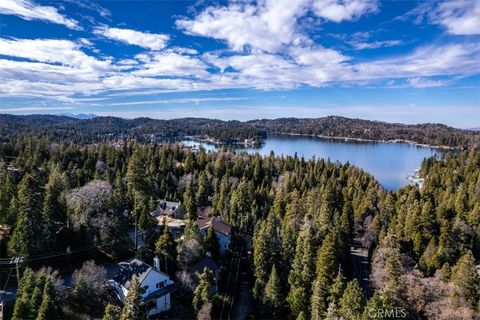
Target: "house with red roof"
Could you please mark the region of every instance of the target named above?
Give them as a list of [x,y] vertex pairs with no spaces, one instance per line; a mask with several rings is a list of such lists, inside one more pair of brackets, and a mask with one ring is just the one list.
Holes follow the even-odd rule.
[[203,236],[205,237],[208,231],[208,228],[212,227],[216,235],[219,242],[220,248],[220,252],[222,255],[229,249],[230,241],[231,243],[232,226],[228,223],[222,220],[220,216],[216,216],[210,217],[199,216],[196,222]]

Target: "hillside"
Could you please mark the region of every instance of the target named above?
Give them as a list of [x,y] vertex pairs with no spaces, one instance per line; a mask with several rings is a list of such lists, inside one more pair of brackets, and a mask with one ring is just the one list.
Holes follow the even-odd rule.
[[98,117],[90,119],[81,119],[64,116],[44,115],[37,115],[19,116],[3,114],[0,118],[0,134],[2,138],[21,133],[29,133],[55,140],[71,139],[75,142],[82,143],[96,142],[108,139],[117,139],[127,137],[146,141],[153,137],[170,138],[185,136],[194,136],[212,139],[220,143],[231,143],[242,142],[246,139],[260,141],[270,134],[296,134],[338,138],[367,139],[377,141],[399,140],[410,141],[421,144],[459,148],[478,148],[480,144],[480,132],[453,128],[440,124],[422,124],[412,125],[355,119],[333,116],[313,119],[297,118],[266,119],[243,122],[196,118],[185,118],[169,120],[162,120],[146,118],[126,119],[111,117]]
[[401,140],[437,146],[459,147],[460,148],[469,147],[477,148],[480,144],[480,132],[458,129],[441,124],[430,123],[413,125],[356,119],[335,116],[313,119],[285,118],[269,120],[255,120],[247,122],[257,129],[266,131],[268,133],[281,133],[311,135],[329,137],[339,137],[374,140],[376,141]]

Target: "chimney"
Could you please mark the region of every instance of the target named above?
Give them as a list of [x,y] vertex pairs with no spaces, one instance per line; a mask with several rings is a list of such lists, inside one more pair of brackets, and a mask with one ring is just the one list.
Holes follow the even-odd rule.
[[158,270],[159,272],[160,270],[160,260],[156,255],[153,259],[153,262],[154,268]]

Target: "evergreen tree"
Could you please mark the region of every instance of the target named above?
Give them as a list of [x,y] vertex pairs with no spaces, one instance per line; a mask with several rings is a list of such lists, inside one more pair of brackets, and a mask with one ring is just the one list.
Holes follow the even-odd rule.
[[165,269],[166,273],[175,271],[173,268],[169,270],[168,266],[174,267],[174,264],[177,254],[176,242],[165,221],[164,220],[163,229],[163,233],[158,239],[155,246],[155,251],[158,256],[164,261]]
[[471,251],[469,251],[462,256],[454,267],[452,271],[451,280],[455,287],[455,294],[463,296],[464,298],[474,306],[477,304],[480,298],[480,276],[477,271],[475,263],[475,260]]
[[269,276],[268,270],[270,270],[273,264],[274,246],[274,227],[272,217],[270,219],[259,223],[254,233],[253,242],[254,253],[253,257],[255,281],[254,292],[254,297],[259,300],[264,296],[264,291],[263,291]]
[[41,214],[42,210],[42,193],[40,187],[40,183],[37,177],[33,174],[26,174],[22,180],[19,186],[18,196],[17,200],[18,206],[18,215],[12,237],[9,242],[9,251],[11,255],[27,257],[36,254],[41,253],[43,249],[44,239],[43,219]]
[[201,275],[200,274],[199,282],[194,291],[194,295],[192,303],[195,311],[199,311],[203,305],[212,301],[212,291],[214,278],[211,270],[206,267]]
[[209,227],[205,239],[204,243],[204,247],[206,251],[211,253],[212,257],[215,261],[219,262],[220,258],[220,247],[218,239],[215,233],[215,230],[211,227]]
[[202,244],[203,242],[199,227],[196,222],[191,220],[187,220],[187,222],[185,228],[183,239],[183,241],[194,240],[198,241],[198,243]]
[[209,191],[210,188],[208,179],[207,175],[205,171],[202,171],[202,172],[199,177],[198,183],[198,187],[196,195],[196,201],[199,207],[202,207],[208,205],[208,201]]
[[43,204],[43,219],[45,226],[45,238],[48,244],[48,248],[52,250],[56,248],[60,249],[62,247],[61,242],[62,239],[58,239],[59,231],[65,227],[66,221],[65,203],[61,198],[61,194],[64,188],[64,183],[59,171],[53,171],[50,175],[49,180],[45,189],[45,196]]
[[271,312],[274,316],[279,314],[283,305],[283,299],[282,288],[280,280],[277,273],[275,265],[273,265],[270,274],[268,281],[265,287],[264,294],[264,304],[269,308]]
[[183,197],[183,204],[185,211],[187,220],[196,221],[197,217],[198,217],[197,212],[197,205],[195,193],[195,188],[193,180],[191,180],[188,184],[184,192]]
[[39,308],[38,313],[36,320],[62,320],[63,318],[62,313],[59,302],[57,300],[56,293],[50,278],[46,277],[45,282],[43,293],[42,302]]
[[102,320],[120,320],[121,309],[117,306],[109,303],[106,307],[104,313]]
[[347,320],[354,320],[361,319],[364,309],[365,303],[362,291],[358,282],[356,278],[348,283],[343,295],[340,301],[340,305],[339,312],[340,316]]
[[140,284],[136,276],[133,276],[129,287],[128,292],[125,298],[124,305],[120,316],[120,320],[145,320],[146,316],[145,312],[141,308],[141,293],[142,295]]
[[334,280],[333,277],[338,266],[335,253],[336,241],[335,234],[329,233],[323,242],[321,247],[318,252],[316,263],[316,277],[311,298],[312,319],[323,319],[326,315],[328,307],[328,299],[330,290]]
[[289,275],[288,280],[291,288],[287,298],[291,308],[293,316],[298,316],[302,312],[305,317],[310,317],[310,306],[309,299],[312,295],[312,283],[314,279],[315,269],[315,247],[312,229],[311,227],[302,231],[298,237],[295,255],[292,265],[292,269]]

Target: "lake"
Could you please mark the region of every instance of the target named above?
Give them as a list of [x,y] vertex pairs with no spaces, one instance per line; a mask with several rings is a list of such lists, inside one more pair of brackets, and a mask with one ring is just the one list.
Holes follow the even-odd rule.
[[[401,143],[367,142],[350,141],[293,136],[269,136],[261,146],[244,148],[238,149],[250,153],[258,153],[263,156],[268,156],[273,149],[275,155],[297,155],[308,159],[313,157],[329,159],[332,161],[347,162],[361,168],[370,173],[388,190],[395,190],[409,184],[406,176],[413,173],[415,169],[419,167],[424,158],[434,155],[438,155],[442,152],[436,148],[421,147],[413,144]],[[185,145],[194,146],[202,146],[207,150],[211,150],[216,151],[220,146],[192,141],[182,141]]]

